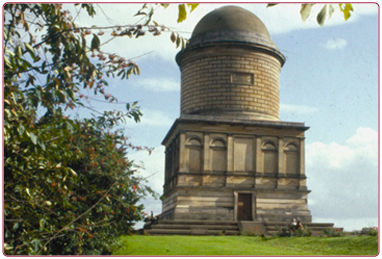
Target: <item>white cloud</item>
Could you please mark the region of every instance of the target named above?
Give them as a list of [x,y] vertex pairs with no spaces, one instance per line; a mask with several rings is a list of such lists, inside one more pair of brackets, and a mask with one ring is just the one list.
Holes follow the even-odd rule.
[[328,40],[324,47],[331,50],[332,49],[342,49],[346,47],[347,43],[348,42],[344,39],[338,38],[336,39],[332,39]]
[[166,92],[170,91],[179,92],[180,90],[180,81],[175,80],[172,78],[143,78],[143,79],[136,81],[138,82],[134,85],[137,87],[142,87],[155,92]]
[[[329,144],[319,142],[315,142],[306,146],[306,172],[308,179],[308,189],[313,190],[309,197],[309,207],[312,212],[313,220],[317,222],[316,218],[331,218],[338,227],[341,222],[351,222],[351,219],[357,219],[358,228],[362,219],[371,218],[374,225],[378,214],[378,158],[377,154],[378,134],[375,130],[368,128],[358,128],[353,136],[349,137],[347,141],[343,144],[333,142]],[[346,226],[347,230],[354,230],[350,226]],[[365,220],[364,227],[368,226]]]
[[159,146],[155,147],[151,154],[148,154],[148,152],[142,151],[136,152],[130,155],[129,154],[129,158],[133,160],[137,163],[143,165],[143,169],[140,170],[140,175],[146,178],[149,182],[152,189],[161,194],[163,190],[162,188],[164,179],[164,152],[165,148],[163,146]]
[[318,110],[317,108],[303,105],[298,105],[282,104],[281,102],[280,107],[280,111],[282,112],[286,112],[294,114],[307,114],[317,112]]
[[374,130],[370,128],[360,127],[361,128],[357,128],[355,135],[354,135],[347,140],[346,143],[355,147],[365,147],[365,145],[368,149],[369,147],[375,149],[378,142],[378,133]]
[[168,117],[165,113],[159,110],[145,109],[146,108],[142,109],[143,116],[141,118],[141,123],[135,125],[138,127],[143,126],[150,126],[165,127],[170,128],[174,121],[174,118],[172,118]]

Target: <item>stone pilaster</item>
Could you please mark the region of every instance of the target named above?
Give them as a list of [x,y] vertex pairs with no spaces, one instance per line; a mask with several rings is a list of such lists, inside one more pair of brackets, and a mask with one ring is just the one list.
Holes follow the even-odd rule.
[[262,140],[260,136],[257,136],[256,139],[256,167],[255,169],[256,173],[262,173],[264,172],[263,167],[262,151],[261,148]]
[[302,139],[300,141],[300,165],[299,180],[299,184],[298,188],[304,190],[306,190],[307,189],[305,171],[305,141],[306,140]]
[[185,145],[186,137],[184,132],[181,132],[179,138],[180,136],[179,151],[179,172],[183,172],[181,173],[187,172],[186,159],[186,154]]

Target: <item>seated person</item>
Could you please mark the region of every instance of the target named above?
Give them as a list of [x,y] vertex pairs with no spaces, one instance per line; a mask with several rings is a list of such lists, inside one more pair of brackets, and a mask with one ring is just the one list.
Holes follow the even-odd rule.
[[304,229],[303,225],[302,225],[301,221],[298,221],[297,224],[297,229]]
[[295,218],[293,218],[291,225],[291,231],[295,231],[298,227],[298,226],[297,222]]

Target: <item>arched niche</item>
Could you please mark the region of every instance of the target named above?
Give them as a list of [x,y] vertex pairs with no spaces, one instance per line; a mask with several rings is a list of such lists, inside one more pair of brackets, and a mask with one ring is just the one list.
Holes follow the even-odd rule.
[[203,158],[202,152],[203,148],[202,143],[198,138],[192,137],[194,138],[189,138],[186,142],[186,149],[188,161],[188,166],[189,172],[201,172],[202,166],[202,156]]
[[263,144],[262,149],[263,157],[264,173],[277,173],[278,171],[278,159],[277,150],[276,146],[272,143],[271,142],[267,142]]
[[286,174],[298,174],[299,170],[299,152],[297,146],[294,144],[287,144],[284,149],[285,156],[284,154],[285,166],[284,164]]
[[211,168],[212,171],[219,172],[226,171],[227,165],[227,150],[225,141],[222,139],[215,139],[211,142],[210,146]]

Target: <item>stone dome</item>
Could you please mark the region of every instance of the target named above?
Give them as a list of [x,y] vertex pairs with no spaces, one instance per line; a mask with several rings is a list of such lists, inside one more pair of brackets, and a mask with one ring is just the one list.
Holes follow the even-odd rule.
[[274,42],[271,39],[268,30],[262,21],[253,13],[243,8],[236,6],[230,6],[232,5],[219,8],[212,11],[203,17],[198,23],[194,29],[188,45],[189,48],[199,46],[204,46],[209,44],[224,43],[239,43],[251,45],[269,50],[278,56],[282,64],[285,62],[285,58],[278,49]]
[[199,35],[197,34],[208,33],[224,30],[235,31],[246,31],[251,32],[260,33],[270,38],[269,32],[261,20],[255,15],[251,12],[247,10],[237,6],[225,6],[214,10],[209,13],[201,19],[193,30],[192,37]]

